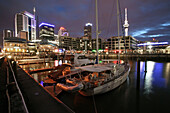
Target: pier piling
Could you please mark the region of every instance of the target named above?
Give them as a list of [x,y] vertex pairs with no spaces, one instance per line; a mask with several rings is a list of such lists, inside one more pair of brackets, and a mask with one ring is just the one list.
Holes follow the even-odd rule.
[[137,62],[137,90],[141,89],[140,88],[140,61],[141,61],[138,57]]

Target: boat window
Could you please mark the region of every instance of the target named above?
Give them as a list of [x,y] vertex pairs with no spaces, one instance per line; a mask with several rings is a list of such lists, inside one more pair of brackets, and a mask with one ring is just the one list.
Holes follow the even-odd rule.
[[79,56],[78,59],[87,59],[87,57],[85,56]]

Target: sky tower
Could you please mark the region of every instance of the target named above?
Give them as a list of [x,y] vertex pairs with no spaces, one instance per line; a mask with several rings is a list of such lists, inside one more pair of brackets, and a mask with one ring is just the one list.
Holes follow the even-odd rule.
[[128,28],[129,26],[127,16],[127,8],[125,8],[125,19],[124,24],[125,32],[125,36],[128,36]]

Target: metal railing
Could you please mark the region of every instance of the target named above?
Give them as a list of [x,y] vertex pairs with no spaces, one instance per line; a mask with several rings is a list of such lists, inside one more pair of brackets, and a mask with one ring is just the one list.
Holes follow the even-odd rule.
[[21,98],[21,102],[22,101],[25,113],[29,113],[29,112],[26,105],[23,95],[20,89],[17,81],[15,75],[14,71],[11,64],[9,60],[7,60],[9,65],[9,69],[11,70],[12,74],[12,76],[16,85],[16,87]]

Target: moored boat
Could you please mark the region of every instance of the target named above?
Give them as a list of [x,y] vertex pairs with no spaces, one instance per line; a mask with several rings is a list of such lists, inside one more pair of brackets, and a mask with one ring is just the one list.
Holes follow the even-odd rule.
[[[91,65],[80,67],[77,68],[82,71],[80,71],[75,75],[71,77],[66,78],[66,81],[70,81],[72,82],[70,86],[70,82],[60,83],[57,84],[57,86],[66,91],[69,91],[70,93],[71,89],[75,89],[71,91],[77,91],[76,90],[76,88],[78,92],[84,96],[91,96],[93,95],[105,93],[114,89],[119,86],[126,81],[127,78],[130,71],[130,66],[126,64],[115,64],[112,63],[108,64],[103,64]],[[83,88],[82,86],[83,84]]]

